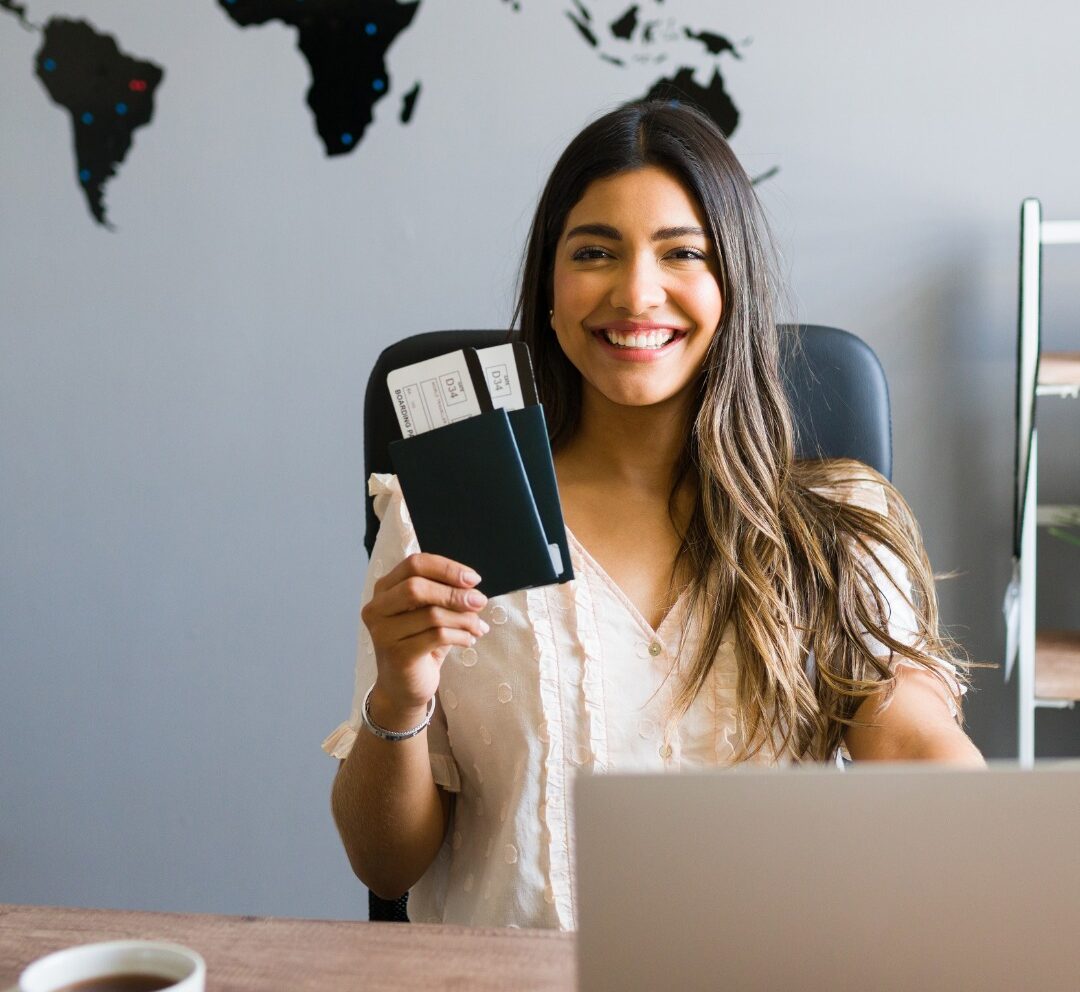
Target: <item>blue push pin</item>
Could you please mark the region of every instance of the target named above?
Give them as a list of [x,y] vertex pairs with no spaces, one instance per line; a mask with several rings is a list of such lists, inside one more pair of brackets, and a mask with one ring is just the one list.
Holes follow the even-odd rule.
[[46,58],[43,62],[43,67],[46,71],[51,72],[55,71],[57,65],[56,61],[52,58]]
[[380,78],[376,78],[372,83],[373,89],[377,92],[382,92],[385,88],[386,84],[384,80]]
[[80,170],[79,175],[80,180],[84,183],[88,183],[91,178],[91,174],[90,170],[84,168]]
[[89,112],[84,112],[81,117],[82,123],[89,125],[93,123],[94,118],[93,114]]
[[351,146],[354,140],[354,136],[350,132],[346,132],[341,135],[341,143],[346,146]]
[[365,31],[367,35],[372,36],[377,33],[377,25],[372,22],[368,22],[365,27]]
[[126,114],[128,110],[127,104],[123,102],[118,102],[115,107],[116,113],[121,116]]

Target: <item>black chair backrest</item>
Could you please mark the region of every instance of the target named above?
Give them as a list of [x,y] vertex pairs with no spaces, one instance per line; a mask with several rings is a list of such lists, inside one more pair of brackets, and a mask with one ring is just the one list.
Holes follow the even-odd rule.
[[[850,457],[870,465],[891,479],[891,423],[887,383],[881,366],[873,350],[855,335],[835,328],[815,325],[784,325],[780,327],[781,361],[786,391],[792,407],[798,458]],[[465,347],[484,347],[508,341],[507,331],[477,330],[449,330],[417,334],[388,347],[378,359],[368,381],[364,410],[365,479],[373,472],[393,472],[387,445],[401,435],[385,379],[389,371]],[[396,900],[384,900],[369,892],[369,920],[407,923],[407,894]],[[365,545],[370,555],[378,529],[372,498],[368,495]]]
[[[815,325],[781,325],[781,364],[797,434],[797,453],[800,458],[850,457],[870,465],[886,477],[891,478],[891,423],[887,382],[873,349],[856,336],[840,329]],[[364,411],[365,480],[372,472],[393,472],[387,445],[401,435],[385,380],[389,371],[465,347],[484,347],[508,341],[506,330],[451,330],[420,333],[387,347],[377,360],[367,383]],[[365,545],[370,555],[378,529],[371,496],[367,497]]]

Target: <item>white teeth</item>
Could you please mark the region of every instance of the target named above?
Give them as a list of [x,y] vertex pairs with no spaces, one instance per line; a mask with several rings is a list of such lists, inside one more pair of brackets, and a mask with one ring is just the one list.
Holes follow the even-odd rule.
[[604,331],[605,337],[611,344],[619,347],[654,350],[664,347],[677,336],[673,332],[664,332],[650,331],[646,333],[637,333],[621,334],[611,331]]

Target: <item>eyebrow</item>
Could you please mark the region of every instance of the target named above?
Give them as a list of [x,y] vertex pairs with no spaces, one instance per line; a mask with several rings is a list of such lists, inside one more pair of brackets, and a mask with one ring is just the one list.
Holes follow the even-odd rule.
[[[616,228],[603,224],[580,224],[566,233],[567,240],[580,235],[599,237],[620,242],[623,238]],[[652,233],[652,241],[659,241],[675,239],[688,236],[698,236],[708,239],[707,233],[699,226],[692,225],[661,228]]]

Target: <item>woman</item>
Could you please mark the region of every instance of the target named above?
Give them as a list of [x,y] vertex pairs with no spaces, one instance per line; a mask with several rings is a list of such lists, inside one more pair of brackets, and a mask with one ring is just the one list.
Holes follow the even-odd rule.
[[353,715],[323,745],[342,761],[333,789],[333,812],[354,871],[374,892],[389,898],[409,889],[412,919],[485,924],[574,927],[569,784],[578,771],[669,769],[764,762],[882,759],[982,763],[958,722],[961,686],[938,630],[933,580],[913,521],[900,496],[881,476],[856,462],[795,462],[789,413],[778,373],[770,272],[759,206],[746,175],[712,122],[687,107],[645,102],[622,107],[586,127],[558,161],[539,203],[527,249],[519,313],[545,405],[576,581],[485,600],[468,565],[420,553],[395,479],[371,478],[381,525],[367,582]]

